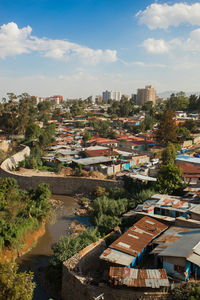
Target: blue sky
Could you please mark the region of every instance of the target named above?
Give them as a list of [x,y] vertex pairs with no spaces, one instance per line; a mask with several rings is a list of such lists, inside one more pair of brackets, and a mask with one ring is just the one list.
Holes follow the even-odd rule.
[[99,94],[106,89],[117,90],[130,95],[139,88],[149,84],[154,85],[158,92],[170,90],[199,91],[200,71],[200,3],[196,1],[149,1],[119,0],[0,0],[0,71],[1,97],[11,90],[17,94],[24,92],[40,96],[49,96],[55,94],[61,94],[65,97],[83,97]]

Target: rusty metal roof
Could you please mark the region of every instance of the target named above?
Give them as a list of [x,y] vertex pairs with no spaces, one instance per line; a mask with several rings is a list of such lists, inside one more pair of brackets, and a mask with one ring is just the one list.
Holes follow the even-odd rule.
[[182,201],[179,199],[174,199],[170,197],[171,198],[166,198],[159,200],[156,204],[156,208],[157,206],[162,207],[168,207],[172,208],[183,209],[187,210],[189,208],[189,204],[186,202]]
[[135,258],[134,256],[124,253],[121,252],[114,249],[108,248],[101,254],[100,259],[102,259],[106,261],[108,261],[112,263],[116,263],[116,264],[124,266],[128,266],[132,263]]
[[110,248],[121,251],[121,252],[126,253],[135,257],[137,257],[140,252],[156,237],[161,233],[167,229],[169,227],[154,219],[147,216],[145,216],[137,222],[131,227],[121,236],[115,241],[110,245]]
[[146,288],[153,288],[168,287],[169,285],[169,281],[165,270],[163,269],[135,269],[119,267],[110,267],[109,275],[111,283],[112,283],[116,286],[120,285],[124,285],[128,287],[132,287],[139,288],[143,287]]

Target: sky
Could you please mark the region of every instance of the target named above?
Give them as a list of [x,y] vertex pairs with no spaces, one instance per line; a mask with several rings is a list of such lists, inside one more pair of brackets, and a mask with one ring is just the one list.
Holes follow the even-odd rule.
[[62,95],[66,98],[86,97],[101,94],[103,90],[120,91],[125,94],[137,93],[137,89],[150,84],[154,86],[159,93],[169,90],[192,92],[200,91],[200,1],[171,1],[125,0],[0,0],[0,98],[4,97],[7,92],[13,92],[18,95],[24,92],[41,97],[55,95]]

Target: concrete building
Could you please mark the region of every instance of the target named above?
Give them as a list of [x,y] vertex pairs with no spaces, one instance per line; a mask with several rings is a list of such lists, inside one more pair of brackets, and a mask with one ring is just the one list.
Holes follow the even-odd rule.
[[146,86],[146,87],[142,89],[138,89],[137,92],[136,104],[139,105],[144,105],[146,102],[151,101],[153,102],[153,105],[155,105],[156,97],[156,92],[155,88],[150,85],[151,86]]
[[108,102],[108,100],[111,100],[109,99],[113,100],[120,101],[121,97],[121,92],[107,91],[107,90],[103,92],[102,95],[103,101]]
[[57,95],[56,96],[46,97],[36,97],[37,104],[40,102],[49,101],[53,103],[58,105],[62,103],[63,101],[63,96]]
[[95,99],[95,103],[101,103],[102,101],[102,96],[100,95],[96,95]]

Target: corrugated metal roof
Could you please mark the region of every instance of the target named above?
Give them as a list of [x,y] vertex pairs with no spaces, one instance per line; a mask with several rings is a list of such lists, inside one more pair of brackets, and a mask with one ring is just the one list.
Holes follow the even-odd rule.
[[157,202],[156,205],[157,206],[170,208],[183,209],[187,209],[191,206],[190,205],[188,202],[181,201],[180,199],[175,198],[175,199],[168,196],[166,197],[164,197]]
[[158,244],[158,246],[150,253],[159,253],[160,257],[161,256],[184,257],[185,259],[191,253],[193,248],[199,243],[200,239],[200,229],[198,228],[190,228],[178,227],[175,226],[171,227],[163,234],[158,238],[153,241],[154,244]]
[[200,255],[200,242],[193,248],[193,252],[198,255]]
[[129,176],[132,178],[140,180],[150,181],[155,182],[158,180],[156,178],[142,175],[138,174],[136,175],[130,174]]
[[190,212],[197,214],[200,214],[200,203],[199,205],[195,205],[194,207],[190,209]]
[[179,161],[188,162],[196,164],[200,164],[200,158],[188,156],[186,155],[181,155],[177,156],[176,160]]
[[73,162],[83,165],[91,165],[101,163],[112,162],[112,159],[106,158],[108,157],[100,156],[98,157],[94,157],[79,159],[72,159]]
[[187,259],[187,261],[191,262],[196,265],[200,267],[200,256],[194,253],[192,253]]
[[101,254],[100,259],[104,259],[103,260],[118,264],[119,265],[129,266],[133,261],[135,258],[134,256],[124,253],[121,252],[114,249],[108,248]]
[[91,157],[106,156],[118,155],[118,152],[110,150],[111,149],[103,149],[91,150],[85,149],[87,150],[83,151]]
[[115,249],[120,251],[131,255],[137,257],[140,252],[156,237],[161,233],[169,227],[165,225],[164,224],[154,219],[147,216],[145,216],[137,222],[131,227],[121,236],[115,241],[110,245],[110,248]]
[[144,287],[153,288],[168,287],[169,285],[169,281],[165,270],[163,269],[135,269],[119,267],[110,267],[109,276],[110,276],[110,280],[113,284],[117,286],[120,285],[124,285],[128,287]]

